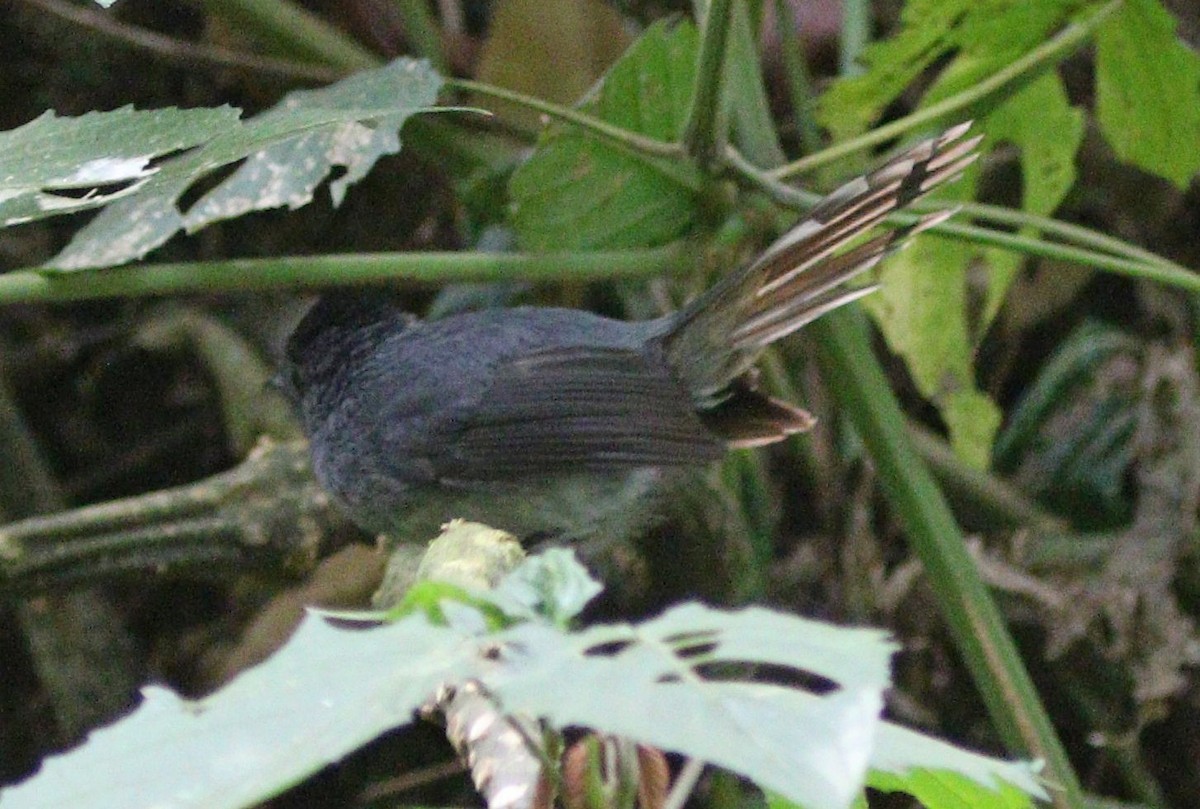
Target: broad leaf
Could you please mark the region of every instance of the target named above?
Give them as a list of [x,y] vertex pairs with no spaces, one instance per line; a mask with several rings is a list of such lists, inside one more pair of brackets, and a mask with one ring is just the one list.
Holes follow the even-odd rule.
[[1011,762],[984,756],[890,723],[884,723],[871,759],[868,785],[883,791],[900,791],[914,796],[928,809],[1017,809],[1032,806],[1032,798],[1050,799],[1037,775],[1040,767],[1023,761]]
[[880,266],[880,291],[862,300],[879,325],[891,349],[904,358],[919,392],[934,402],[947,425],[955,452],[978,468],[988,467],[992,440],[1000,421],[999,409],[986,396],[976,390],[973,367],[974,344],[967,320],[966,299],[966,266],[974,251],[970,245],[943,239],[923,237]]
[[[508,713],[547,720],[558,728],[586,726],[723,766],[811,809],[844,809],[861,793],[868,766],[901,779],[906,790],[916,771],[940,769],[971,779],[968,788],[984,796],[1005,788],[1041,795],[1028,767],[994,761],[880,723],[880,711],[893,645],[881,631],[839,628],[758,608],[727,612],[689,603],[639,625],[600,625],[572,634],[531,612],[531,621],[491,634],[484,616],[461,600],[441,602],[447,625],[433,625],[421,612],[381,626],[362,625],[370,616],[353,617],[355,629],[312,614],[280,652],[208,698],[189,702],[161,688],[146,689],[144,703],[128,718],[93,734],[79,749],[49,759],[35,777],[0,794],[2,809],[38,807],[241,807],[269,798],[390,729],[405,725],[440,684],[474,681]],[[554,601],[560,614],[579,608],[593,588],[580,581],[580,569],[560,556],[533,562],[508,582],[535,582],[536,602]],[[815,677],[833,688],[820,696],[798,685]],[[764,668],[776,674],[770,683],[746,679]],[[512,591],[496,603],[514,601]]]
[[35,777],[0,793],[2,809],[189,807],[216,809],[250,806],[270,798],[392,728],[410,723],[414,712],[446,678],[453,679],[475,655],[474,646],[449,629],[432,626],[419,614],[394,624],[367,629],[342,629],[319,617],[309,615],[282,651],[211,696],[192,702],[160,687],[145,688],[141,705],[127,718],[93,733],[83,745],[65,754],[49,757]]
[[[339,203],[349,185],[361,179],[381,156],[400,150],[399,129],[410,115],[432,107],[442,80],[426,64],[402,58],[378,70],[362,72],[323,89],[292,92],[272,110],[242,122],[235,109],[134,111],[128,108],[64,119],[47,114],[25,126],[0,135],[0,218],[6,224],[105,206],[47,266],[61,270],[115,265],[140,258],[182,229],[192,233],[216,221],[267,208],[304,206],[335,166],[345,167],[345,174],[330,185],[333,201]],[[241,160],[239,168],[183,213],[177,202],[197,181]]]
[[[514,224],[524,247],[540,250],[618,248],[663,244],[689,228],[696,214],[694,179],[684,166],[659,164],[574,128],[556,126],[544,136],[536,151],[513,175],[510,182]],[[669,142],[678,139],[685,121],[695,75],[697,40],[695,28],[687,21],[671,26],[663,22],[650,27],[605,76],[596,96],[581,108],[609,123],[642,135]]]
[[[982,252],[963,244],[936,243],[928,237],[883,266],[883,293],[865,301],[893,350],[904,357],[919,390],[936,404],[958,454],[977,467],[987,466],[1000,411],[976,385],[973,370],[975,349],[997,312],[1020,265],[1020,257],[1003,250],[984,251],[989,265],[982,313],[967,313],[967,268]],[[921,106],[930,106],[972,87],[1043,42],[1085,4],[1077,0],[1055,0],[1034,4],[1011,0],[946,4],[923,0],[911,0],[906,4],[899,31],[890,39],[871,46],[864,53],[865,74],[837,81],[820,102],[821,119],[840,137],[854,136],[869,127],[915,78],[941,58],[952,56],[922,99]],[[1083,137],[1083,113],[1070,106],[1060,78],[1050,69],[981,107],[978,128],[988,136],[984,149],[1004,141],[1020,149],[1024,209],[1036,214],[1051,214],[1075,181],[1073,161]],[[970,170],[955,191],[969,199],[976,172]]]
[[1096,79],[1097,117],[1107,140],[1120,158],[1185,188],[1200,167],[1200,56],[1175,36],[1176,22],[1157,0],[1125,0],[1120,10],[1099,30],[1096,45]]

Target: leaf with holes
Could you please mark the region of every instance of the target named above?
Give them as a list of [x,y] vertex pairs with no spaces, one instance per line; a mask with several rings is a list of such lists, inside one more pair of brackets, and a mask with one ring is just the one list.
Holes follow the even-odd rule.
[[[0,221],[9,225],[64,213],[104,208],[46,268],[68,270],[109,266],[138,259],[182,229],[192,233],[212,223],[254,211],[283,206],[295,208],[306,204],[336,165],[346,170],[330,187],[336,205],[350,185],[360,180],[381,156],[400,150],[399,130],[410,115],[433,108],[442,79],[424,63],[403,58],[377,70],[361,72],[325,88],[292,92],[272,109],[242,122],[236,109],[135,111],[129,108],[62,119],[49,113],[26,125],[0,135]],[[184,213],[178,208],[179,199],[197,182],[241,160],[241,165]]]

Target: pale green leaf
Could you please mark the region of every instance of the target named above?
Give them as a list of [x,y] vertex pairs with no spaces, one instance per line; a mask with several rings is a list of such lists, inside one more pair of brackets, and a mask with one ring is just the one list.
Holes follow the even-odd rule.
[[508,617],[528,619],[538,617],[549,620],[555,625],[565,627],[603,588],[577,560],[573,552],[563,548],[550,548],[527,561],[507,576],[490,592],[482,595],[502,609]]
[[72,806],[93,809],[183,808],[230,809],[254,805],[279,793],[392,728],[410,722],[415,709],[425,702],[444,679],[456,677],[476,655],[475,646],[450,630],[430,625],[421,614],[393,624],[369,629],[340,629],[318,616],[308,616],[284,648],[264,664],[245,672],[215,695],[192,702],[158,686],[145,688],[141,705],[129,717],[91,734],[84,744],[64,754],[49,757],[35,776],[0,793],[2,809],[59,809]]
[[[878,631],[841,629],[760,609],[723,612],[693,604],[679,607],[637,626],[597,626],[566,637],[545,625],[527,624],[507,632],[503,666],[481,678],[507,710],[547,718],[558,727],[577,725],[597,728],[727,768],[816,809],[844,809],[861,788],[879,719],[892,644]],[[694,667],[752,662],[799,669],[832,681],[841,688],[822,696],[778,685],[703,678]]]
[[1183,189],[1200,168],[1200,56],[1175,36],[1176,22],[1157,0],[1126,0],[1116,14],[1099,29],[1096,45],[1096,112],[1102,131],[1120,159],[1167,179]]
[[[187,139],[177,134],[198,113],[165,110],[154,113],[125,113],[110,121],[118,126],[139,128],[129,135],[132,143],[162,142],[153,152],[107,143],[121,132],[107,133],[99,146],[86,138],[89,131],[107,127],[111,113],[94,113],[79,119],[49,119],[43,126],[58,125],[50,135],[70,159],[51,175],[60,178],[116,158],[132,170],[135,162],[180,149],[188,149],[142,171],[132,187],[99,203],[109,203],[46,267],[60,269],[76,269],[114,265],[140,258],[183,228],[193,232],[215,221],[284,205],[294,209],[310,201],[315,190],[335,166],[345,167],[345,174],[330,185],[333,201],[338,204],[349,185],[360,180],[381,156],[400,150],[399,129],[410,115],[432,107],[442,80],[424,63],[401,59],[377,70],[361,72],[323,89],[292,92],[278,106],[244,122],[236,121],[236,111],[204,111],[206,126]],[[244,159],[243,165],[183,214],[177,202],[190,187],[213,172]],[[90,183],[95,186],[119,180],[111,173]]]
[[152,160],[205,143],[238,125],[239,111],[228,106],[210,109],[181,110],[174,108],[146,111],[125,107],[107,112],[91,112],[75,118],[62,118],[49,111],[19,128],[0,133],[0,223],[9,226],[51,216],[93,209],[137,192],[156,171],[151,166]]
[[[431,625],[422,611],[391,624],[375,625],[371,617],[341,616],[341,626],[311,614],[279,653],[208,698],[190,702],[160,688],[147,689],[144,702],[130,717],[95,733],[79,749],[48,759],[38,774],[0,795],[2,809],[72,806],[223,809],[255,804],[276,794],[390,729],[406,725],[439,685],[474,680],[509,713],[546,719],[556,727],[580,726],[618,734],[726,768],[811,809],[844,809],[860,796],[868,766],[910,781],[918,768],[959,773],[992,791],[1005,784],[1040,795],[1029,769],[977,756],[909,732],[880,725],[880,710],[894,644],[877,630],[846,629],[758,608],[728,612],[688,603],[637,625],[600,625],[572,634],[536,615],[526,623],[487,635],[487,622],[466,603],[450,600],[442,603],[450,626]],[[577,609],[592,588],[580,585],[583,574],[561,555],[528,563],[524,580],[568,609]],[[793,685],[746,680],[765,666],[818,678],[833,688],[820,696]]]
[[881,291],[862,300],[882,331],[891,349],[904,359],[919,392],[936,405],[949,431],[953,448],[962,458],[976,467],[987,468],[994,433],[999,425],[999,409],[976,389],[973,367],[974,343],[966,316],[966,272],[974,247],[962,243],[931,237],[918,237],[912,244],[882,265],[879,277]]

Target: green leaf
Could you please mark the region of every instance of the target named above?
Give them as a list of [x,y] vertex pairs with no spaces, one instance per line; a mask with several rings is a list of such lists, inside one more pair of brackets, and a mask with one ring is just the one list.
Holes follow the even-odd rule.
[[[311,614],[279,653],[209,697],[191,702],[160,688],[146,689],[144,703],[128,718],[95,733],[75,751],[49,758],[36,776],[3,792],[2,809],[22,809],[85,805],[91,807],[203,806],[220,809],[252,805],[276,794],[384,732],[405,725],[441,684],[474,680],[509,713],[621,735],[725,767],[812,809],[844,809],[860,794],[868,764],[885,773],[905,774],[915,768],[955,771],[993,790],[1002,782],[1036,795],[1042,794],[1026,766],[993,761],[879,722],[893,645],[881,631],[842,628],[756,608],[728,612],[688,603],[638,625],[613,624],[571,633],[542,620],[484,635],[486,622],[463,603],[442,600],[450,626],[436,626],[420,612],[393,623],[366,625],[352,615],[353,629]],[[829,682],[835,689],[819,696],[795,686],[743,679],[764,667],[808,673]],[[530,564],[529,580],[575,580],[560,556]]]
[[[1070,106],[1061,78],[1055,73],[1046,73],[1023,88],[990,112],[982,126],[987,133],[989,141],[1010,143],[1019,148],[1022,173],[1022,209],[1034,214],[1047,215],[1053,212],[1074,184],[1076,177],[1074,158],[1082,142],[1086,120],[1083,111]],[[982,333],[992,321],[1021,265],[1023,257],[1012,251],[991,249],[984,252],[990,269],[985,305],[980,317],[979,329]],[[1037,235],[1030,227],[1019,230],[1021,236],[1033,238]]]
[[[956,451],[967,463],[986,468],[1000,416],[998,408],[976,387],[973,368],[976,345],[997,312],[1020,266],[1020,257],[998,249],[984,253],[990,265],[983,311],[971,324],[967,315],[967,267],[977,254],[976,247],[924,239],[882,267],[883,292],[864,300],[892,349],[904,358],[920,392],[934,402],[947,426]],[[837,136],[854,136],[865,130],[912,81],[938,59],[954,53],[920,103],[932,105],[974,85],[1038,45],[1084,4],[1078,0],[1052,0],[1036,4],[1006,0],[943,3],[930,0],[910,0],[905,7],[899,31],[889,40],[872,45],[865,53],[866,73],[837,81],[820,103],[822,120]],[[1075,181],[1073,162],[1083,135],[1083,113],[1070,106],[1060,79],[1052,70],[1032,77],[1009,96],[992,101],[979,125],[990,145],[1007,141],[1020,149],[1025,210],[1048,215],[1059,203]],[[953,190],[965,198],[972,194],[974,170]]]
[[48,757],[35,776],[0,793],[2,809],[56,809],[69,806],[121,809],[184,806],[229,809],[254,805],[279,793],[392,728],[410,723],[414,711],[430,697],[441,682],[467,669],[476,649],[453,630],[430,625],[421,614],[371,629],[344,629],[310,614],[280,652],[209,697],[193,702],[155,685],[143,689],[141,705],[129,717],[91,734],[85,743],[65,754]]
[[[619,248],[665,244],[692,225],[696,214],[695,188],[698,181],[684,167],[646,158],[571,128],[556,127],[546,134],[532,157],[513,174],[510,183],[513,221],[523,247],[540,250]],[[657,140],[676,141],[685,122],[695,74],[697,36],[694,26],[685,21],[672,26],[661,22],[650,27],[605,76],[597,96],[583,105],[583,109],[612,124]]]
[[99,207],[138,191],[155,172],[149,162],[165,155],[201,145],[238,125],[239,110],[225,106],[213,109],[136,111],[130,106],[107,112],[91,112],[75,118],[60,118],[51,111],[18,128],[0,133],[0,221],[6,226]]
[[837,79],[820,98],[817,108],[817,119],[829,130],[835,141],[861,134],[875,122],[889,103],[896,98],[928,67],[953,46],[951,30],[956,21],[974,5],[974,0],[909,0],[904,7],[898,32],[888,39],[874,42],[864,50],[860,60],[865,69],[863,73]]
[[573,552],[564,548],[551,548],[527,561],[503,579],[486,597],[511,617],[529,620],[547,620],[559,627],[565,627],[603,588],[577,560]]
[[887,106],[893,102],[928,68],[938,60],[953,53],[954,57],[943,69],[934,88],[922,99],[921,107],[971,86],[1040,44],[1056,28],[1064,24],[1077,9],[1087,4],[1081,0],[1043,0],[1035,4],[1022,0],[910,0],[905,4],[898,31],[888,39],[873,43],[864,50],[861,61],[867,69],[861,74],[837,79],[819,101],[818,117],[837,140],[861,134],[880,118]]
[[[76,119],[59,119],[48,115],[4,135],[0,143],[0,177],[0,212],[4,222],[106,206],[47,267],[63,270],[115,265],[140,258],[183,228],[192,233],[216,221],[267,208],[304,206],[335,165],[345,167],[345,174],[330,185],[334,203],[339,203],[349,185],[361,179],[381,156],[400,150],[399,129],[410,115],[432,107],[442,80],[424,63],[401,59],[377,70],[362,72],[323,89],[291,92],[277,107],[242,123],[231,108],[213,110],[91,113]],[[223,167],[244,160],[243,164],[184,213],[176,207],[181,196],[198,181]],[[96,189],[95,196],[63,203],[56,189]],[[115,183],[130,184],[112,193],[105,188]],[[158,166],[149,166],[150,159],[162,159]]]
[[974,344],[966,317],[966,267],[974,251],[970,245],[933,237],[918,237],[910,246],[883,264],[879,275],[880,291],[863,299],[864,304],[881,329],[891,349],[904,358],[918,390],[937,405],[948,428],[953,448],[965,461],[979,468],[987,468],[993,439],[1000,420],[999,409],[976,388],[973,367]]
[[1024,761],[1006,761],[978,754],[891,723],[885,723],[881,729],[871,761],[868,785],[884,791],[901,791],[914,796],[929,809],[1016,809],[1032,805],[1032,797],[1048,801],[1049,797],[1038,777],[1039,765]]
[[1098,32],[1096,47],[1096,77],[1097,117],[1107,140],[1121,159],[1185,188],[1200,167],[1200,56],[1175,36],[1176,22],[1157,0],[1125,0],[1121,8]]

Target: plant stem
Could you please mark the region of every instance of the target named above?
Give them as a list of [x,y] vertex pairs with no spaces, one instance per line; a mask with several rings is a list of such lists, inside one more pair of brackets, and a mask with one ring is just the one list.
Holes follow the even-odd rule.
[[[1021,228],[1031,228],[1067,241],[1143,262],[1173,268],[1185,274],[1194,274],[1191,270],[1141,247],[1113,236],[1078,225],[1012,208],[975,202],[956,203],[962,215],[977,220]],[[936,202],[918,201],[910,206],[910,211],[929,212],[942,207]]]
[[866,0],[842,0],[842,21],[840,37],[839,62],[839,76],[852,76],[862,74],[863,68],[857,59],[870,39],[871,15],[871,4]]
[[314,83],[328,83],[336,80],[345,72],[334,67],[271,57],[234,50],[209,44],[186,41],[123,22],[113,15],[60,0],[23,0],[47,13],[120,43],[148,52],[163,60],[193,68],[199,63],[258,74],[270,73],[286,79]]
[[817,358],[825,378],[838,381],[829,389],[851,418],[878,471],[880,480],[903,525],[912,547],[924,565],[948,625],[1003,739],[1014,749],[1023,750],[1047,762],[1047,779],[1059,787],[1054,800],[1059,807],[1082,807],[1082,792],[1068,759],[1047,716],[1000,613],[977,572],[960,531],[938,487],[907,438],[903,415],[872,352],[862,315],[853,310],[839,310],[808,326],[818,343]]
[[555,282],[656,276],[689,266],[692,257],[683,241],[656,248],[574,253],[517,254],[450,252],[356,254],[137,265],[82,272],[15,271],[0,275],[0,305],[22,302],[55,302],[120,297],[171,295],[192,292],[222,292],[394,281],[420,285],[470,281],[528,281]]
[[1121,0],[1112,0],[1084,22],[1069,24],[1056,36],[1023,56],[980,83],[951,97],[866,133],[772,170],[769,174],[775,179],[784,179],[813,170],[854,153],[866,150],[894,139],[905,133],[940,121],[962,112],[992,94],[1019,80],[1026,80],[1038,70],[1046,69],[1089,39],[1094,32],[1121,4]]
[[685,150],[702,167],[709,167],[717,157],[717,132],[731,12],[732,0],[711,0],[704,15],[695,87],[683,135]]
[[[1079,242],[1092,248],[1063,244],[954,221],[939,224],[930,230],[931,234],[954,237],[988,247],[996,247],[1035,256],[1076,263],[1135,279],[1173,286],[1188,292],[1200,292],[1200,274],[1147,250],[1084,227],[1037,215],[996,206],[976,203],[962,203],[954,206],[964,214],[1007,225],[1034,228],[1044,233]],[[726,149],[726,164],[744,181],[761,189],[780,205],[797,210],[810,210],[822,197],[816,194],[798,189],[778,181],[771,172],[756,167],[734,149]],[[900,226],[912,224],[919,214],[946,209],[946,204],[933,201],[919,201],[912,204],[909,210],[895,213],[888,217],[888,222]]]
[[776,23],[780,38],[780,48],[785,70],[785,78],[794,121],[802,150],[806,153],[816,152],[820,148],[821,138],[820,132],[812,113],[812,82],[810,73],[804,59],[804,52],[798,36],[791,6],[787,0],[774,0]]
[[206,7],[213,12],[224,16],[285,52],[301,58],[335,66],[349,72],[377,67],[384,61],[325,20],[286,0],[207,0]]
[[1200,292],[1200,274],[1189,271],[1157,256],[1155,264],[1123,258],[1085,249],[954,222],[946,222],[928,231],[933,234],[955,237],[981,245],[1001,248],[1063,261],[1082,264],[1126,277],[1173,286],[1191,293]]
[[653,139],[611,124],[577,110],[497,86],[464,79],[447,78],[445,82],[447,86],[520,105],[556,119],[576,125],[615,144],[623,145],[631,151],[657,157],[680,158],[683,153],[679,145]]
[[445,75],[449,73],[449,65],[443,51],[441,35],[438,24],[426,0],[396,0],[396,5],[400,13],[408,40],[417,55],[428,59],[437,71]]

